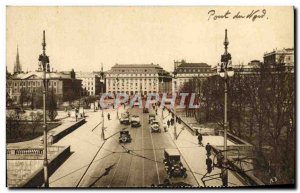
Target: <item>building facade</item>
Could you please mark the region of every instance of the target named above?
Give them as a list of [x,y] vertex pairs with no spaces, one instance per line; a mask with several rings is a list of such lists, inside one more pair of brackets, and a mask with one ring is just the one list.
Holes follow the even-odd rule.
[[265,53],[264,56],[264,64],[268,66],[279,68],[283,68],[287,70],[288,71],[293,71],[294,73],[294,48],[285,48],[281,50],[278,50],[276,49],[271,52]]
[[109,93],[126,93],[130,95],[137,93],[141,93],[145,94],[150,93],[156,93],[164,91],[170,92],[171,77],[169,73],[165,71],[162,67],[157,64],[116,64],[110,70],[105,73],[106,81],[106,91]]
[[84,96],[88,96],[99,95],[101,91],[101,86],[100,77],[98,73],[94,72],[77,72],[76,75],[77,79],[83,80],[82,81],[82,91],[81,95]]
[[[42,94],[43,86],[43,72],[39,71],[34,71],[36,72],[21,73],[13,75],[7,80],[8,96],[16,102],[20,104],[21,97],[28,98],[37,96]],[[78,99],[79,97],[78,93],[81,91],[81,80],[77,79],[76,78],[74,70],[73,70],[68,73],[58,72],[46,72],[46,76],[49,81],[48,86],[48,93],[53,92],[55,95],[58,103],[66,101]]]
[[172,88],[173,92],[179,92],[187,81],[197,78],[204,79],[213,75],[214,73],[212,70],[211,66],[205,63],[188,63],[184,60],[180,60],[182,61],[174,61],[174,67],[175,77],[177,78],[173,78],[172,84]]

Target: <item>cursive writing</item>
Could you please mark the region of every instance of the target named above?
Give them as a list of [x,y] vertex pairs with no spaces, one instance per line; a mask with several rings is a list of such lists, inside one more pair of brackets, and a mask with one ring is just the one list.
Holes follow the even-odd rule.
[[245,13],[241,13],[241,11],[238,11],[234,13],[232,11],[228,10],[225,10],[227,11],[221,13],[217,13],[216,10],[209,10],[208,13],[208,20],[215,20],[228,19],[232,19],[236,20],[241,19],[248,19],[254,22],[259,19],[263,19],[264,18],[268,19],[268,17],[266,17],[267,11],[264,9],[258,9],[256,10],[252,10],[251,12]]

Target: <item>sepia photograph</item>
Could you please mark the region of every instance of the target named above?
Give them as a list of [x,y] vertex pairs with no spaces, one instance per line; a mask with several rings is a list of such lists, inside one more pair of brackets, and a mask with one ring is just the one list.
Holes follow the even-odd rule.
[[5,137],[6,187],[10,189],[36,188],[45,189],[72,188],[102,189],[131,188],[208,188],[296,188],[296,81],[294,60],[295,38],[295,7],[291,6],[22,6],[6,5],[5,35],[6,79]]

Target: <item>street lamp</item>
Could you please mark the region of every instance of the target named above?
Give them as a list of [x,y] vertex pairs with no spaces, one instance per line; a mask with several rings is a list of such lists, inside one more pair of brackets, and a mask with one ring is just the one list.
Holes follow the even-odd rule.
[[221,65],[218,64],[217,72],[220,76],[220,77],[224,78],[225,82],[224,87],[224,133],[224,165],[222,168],[222,178],[223,186],[228,186],[228,170],[226,169],[227,165],[227,131],[228,127],[227,112],[227,101],[228,83],[228,79],[234,75],[234,70],[233,72],[232,66],[231,55],[227,50],[229,43],[227,36],[227,28],[225,31],[225,38],[224,45],[225,51],[223,55],[221,57]]
[[[100,76],[101,80],[100,78],[101,86],[101,98],[103,95],[104,91],[103,87],[104,89],[104,77],[103,66],[101,63],[101,71]],[[105,140],[104,129],[104,119],[105,121],[104,116],[104,109],[102,106],[101,110],[102,108],[102,116],[101,114],[102,118],[102,134],[101,132],[102,136],[102,139]]]
[[[116,80],[116,87],[115,100],[116,100],[117,93],[119,85],[119,80],[118,76],[120,75],[117,75]],[[116,106],[117,110],[117,119],[119,119],[118,108],[118,106]]]
[[173,75],[174,73],[174,93],[176,94],[175,96],[175,100],[173,110],[174,108],[174,137],[176,141],[177,139],[177,132],[176,123],[177,122],[176,118],[177,120],[176,115],[176,100],[177,96],[176,89],[177,87],[176,83],[177,85],[176,78],[177,72],[175,68]]
[[43,52],[39,57],[39,61],[43,71],[43,83],[44,87],[43,92],[43,110],[44,128],[43,136],[44,138],[44,159],[43,163],[44,171],[44,187],[49,187],[48,170],[47,148],[47,132],[46,113],[46,94],[48,85],[48,81],[46,77],[46,72],[50,72],[49,59],[49,58],[46,54],[46,50],[45,33],[45,29],[43,32],[43,40],[42,44],[43,48]]

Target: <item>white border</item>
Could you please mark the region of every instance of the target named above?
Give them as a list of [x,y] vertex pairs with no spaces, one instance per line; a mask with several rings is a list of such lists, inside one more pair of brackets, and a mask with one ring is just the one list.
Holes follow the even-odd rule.
[[[266,5],[278,6],[285,5],[293,5],[299,9],[300,5],[299,1],[293,0],[276,1],[272,0],[255,0],[244,2],[246,1],[229,0],[225,1],[217,0],[209,0],[204,1],[194,0],[168,0],[164,1],[160,0],[131,0],[133,1],[125,0],[83,0],[79,1],[61,0],[47,0],[43,1],[37,0],[22,1],[12,0],[11,1],[5,0],[0,0],[0,24],[1,28],[0,33],[0,59],[1,63],[0,68],[0,80],[2,84],[1,89],[1,104],[0,113],[2,118],[0,122],[0,129],[2,140],[0,147],[0,159],[2,164],[0,166],[0,192],[6,192],[10,191],[6,187],[6,179],[5,156],[5,127],[6,129],[5,120],[5,93],[6,51],[6,6],[9,5],[24,6],[22,5],[29,6],[37,5],[42,6],[92,6],[123,6],[127,5],[132,6],[136,5],[141,6],[201,6],[228,6],[232,5],[241,6],[249,6],[253,5],[257,6]],[[61,192],[70,192],[75,190],[69,189],[71,190],[58,190]],[[26,190],[26,192],[33,192],[40,191],[42,190]],[[235,192],[239,190],[221,190],[224,191],[228,191]],[[297,184],[299,187],[299,177],[297,177]],[[203,192],[207,192],[210,190],[198,190]],[[14,190],[14,192],[25,191],[23,190]],[[93,190],[96,191],[105,191],[105,192],[110,190]],[[90,190],[81,190],[81,192],[87,192]],[[299,20],[297,20],[296,26],[300,25],[299,24]],[[113,190],[118,192],[125,191],[123,190]],[[297,91],[300,88],[299,83],[297,86]],[[266,191],[264,190],[254,190],[260,192]],[[299,66],[297,69],[297,75],[299,72]],[[166,190],[154,190],[160,192]],[[299,149],[296,154],[299,155]],[[297,49],[297,57],[299,53]],[[298,132],[298,138],[299,140],[299,130]],[[142,189],[137,191],[143,191]]]

